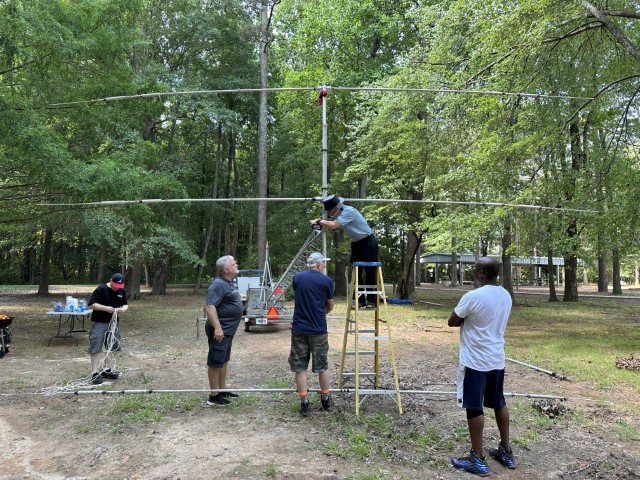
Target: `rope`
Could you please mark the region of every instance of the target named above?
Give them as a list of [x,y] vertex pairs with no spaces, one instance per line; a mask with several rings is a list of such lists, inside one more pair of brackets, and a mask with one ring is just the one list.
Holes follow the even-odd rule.
[[[98,372],[108,369],[115,372],[116,364],[116,358],[113,352],[120,348],[120,343],[116,337],[115,333],[118,328],[118,319],[117,310],[114,309],[105,337],[102,348],[103,355],[100,363],[98,366]],[[92,374],[79,379],[71,380],[66,383],[60,382],[56,382],[53,386],[45,387],[35,392],[45,396],[52,396],[60,394],[68,394],[75,393],[82,388],[95,388],[99,386],[92,384]],[[120,375],[125,373],[121,368]],[[127,372],[132,369],[126,369]]]

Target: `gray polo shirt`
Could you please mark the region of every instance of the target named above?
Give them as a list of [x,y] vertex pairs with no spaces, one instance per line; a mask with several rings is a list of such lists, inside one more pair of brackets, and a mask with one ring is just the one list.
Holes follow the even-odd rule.
[[[207,289],[206,305],[215,305],[220,324],[225,335],[235,335],[237,329],[242,318],[243,308],[241,298],[237,289],[233,283],[221,276],[216,276]],[[208,321],[206,325],[211,325]]]

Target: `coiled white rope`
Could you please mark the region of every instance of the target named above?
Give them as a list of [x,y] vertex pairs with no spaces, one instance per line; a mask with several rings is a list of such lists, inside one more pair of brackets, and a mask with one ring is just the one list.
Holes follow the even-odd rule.
[[[118,320],[117,309],[114,309],[103,343],[102,348],[103,355],[98,368],[99,373],[110,368],[111,372],[116,372],[116,358],[113,352],[120,348],[120,342],[116,336],[118,328]],[[36,392],[45,396],[51,396],[61,394],[75,393],[81,388],[95,388],[101,384],[92,384],[92,374],[85,377],[78,379],[71,380],[65,383],[61,382],[57,382],[53,386],[45,387]],[[121,368],[120,374],[125,373]]]

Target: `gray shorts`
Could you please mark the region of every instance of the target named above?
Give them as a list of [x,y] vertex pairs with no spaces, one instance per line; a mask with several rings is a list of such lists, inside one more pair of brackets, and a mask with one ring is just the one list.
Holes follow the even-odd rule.
[[327,334],[320,334],[312,335],[292,333],[291,340],[291,348],[288,361],[293,372],[301,372],[307,370],[310,359],[312,359],[312,373],[319,373],[328,369],[328,362],[327,355],[329,347]]
[[[106,350],[108,346],[111,335],[108,332],[110,323],[92,322],[91,329],[89,335],[89,344],[88,353],[99,353],[103,351],[103,345]],[[119,323],[117,323],[114,335],[114,343],[112,351],[122,351],[122,346]]]

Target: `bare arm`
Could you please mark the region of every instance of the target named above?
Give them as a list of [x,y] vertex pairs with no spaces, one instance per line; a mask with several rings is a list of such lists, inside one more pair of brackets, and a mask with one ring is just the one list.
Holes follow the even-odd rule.
[[330,220],[319,219],[312,222],[318,224],[322,227],[330,230],[334,230],[339,228],[342,226],[339,222]]
[[220,323],[218,318],[216,306],[208,303],[205,308],[208,320],[211,325],[214,329],[214,337],[216,341],[220,341],[224,338],[224,334]]
[[459,327],[463,324],[464,318],[459,317],[453,310],[448,320],[448,326],[453,327]]
[[334,306],[334,300],[332,299],[327,299],[326,302],[325,306],[326,312],[327,313],[331,312]]
[[88,304],[88,308],[95,311],[103,311],[109,313],[113,313],[115,309],[116,310],[120,313],[125,313],[128,309],[128,305],[124,305],[116,309],[116,308],[109,306],[104,305],[97,303],[93,303],[89,305]]

